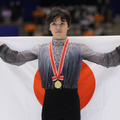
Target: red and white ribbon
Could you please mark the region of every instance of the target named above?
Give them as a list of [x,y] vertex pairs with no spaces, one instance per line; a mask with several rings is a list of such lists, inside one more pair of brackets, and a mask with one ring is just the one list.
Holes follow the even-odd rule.
[[50,43],[49,48],[49,52],[51,64],[54,75],[52,78],[53,81],[56,81],[57,79],[62,80],[64,80],[64,76],[62,75],[60,75],[62,71],[65,57],[68,45],[69,41],[69,39],[67,39],[64,44],[63,50],[61,56],[59,64],[58,71],[57,70],[54,59],[52,47],[52,40]]

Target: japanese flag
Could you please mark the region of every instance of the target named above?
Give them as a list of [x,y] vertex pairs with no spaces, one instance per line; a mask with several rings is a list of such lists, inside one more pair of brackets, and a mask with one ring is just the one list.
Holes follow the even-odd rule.
[[[44,98],[44,90],[41,86],[39,73],[38,70],[38,60],[31,61],[24,64],[20,66],[17,66],[6,63],[0,58],[0,120],[42,120],[41,117],[42,106]],[[120,103],[119,105],[120,97],[120,66],[108,68],[104,67],[88,61],[83,61],[82,66],[81,74],[80,78],[78,82],[78,87],[79,85],[78,91],[80,99],[81,109],[81,120],[120,120]],[[80,43],[84,43],[90,48],[97,52],[105,53],[109,52],[113,50],[120,45],[120,36],[106,36],[98,37],[100,36],[92,37],[77,37],[71,36],[73,37],[68,37],[71,42]],[[21,51],[29,49],[38,44],[42,44],[47,43],[51,41],[52,37],[0,37],[0,41],[8,45],[13,50]]]

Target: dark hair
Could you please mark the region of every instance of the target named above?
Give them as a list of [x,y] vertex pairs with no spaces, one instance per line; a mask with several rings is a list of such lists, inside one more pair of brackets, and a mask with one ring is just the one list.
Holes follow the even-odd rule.
[[63,22],[65,19],[68,25],[68,28],[70,26],[71,22],[71,15],[69,11],[62,9],[58,7],[53,7],[55,8],[52,8],[50,13],[47,15],[46,20],[46,24],[49,25],[50,25],[51,22],[53,22],[53,20],[60,17]]

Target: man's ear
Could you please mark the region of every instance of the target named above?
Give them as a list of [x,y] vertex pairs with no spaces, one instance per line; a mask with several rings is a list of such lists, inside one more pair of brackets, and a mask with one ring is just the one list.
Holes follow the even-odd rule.
[[71,28],[69,27],[66,29],[69,30]]

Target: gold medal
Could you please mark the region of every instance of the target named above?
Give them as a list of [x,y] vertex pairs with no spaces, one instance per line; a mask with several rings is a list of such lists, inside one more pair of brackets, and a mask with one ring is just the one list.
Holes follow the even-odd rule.
[[62,83],[58,80],[57,80],[54,85],[55,85],[55,88],[60,89],[62,85]]

